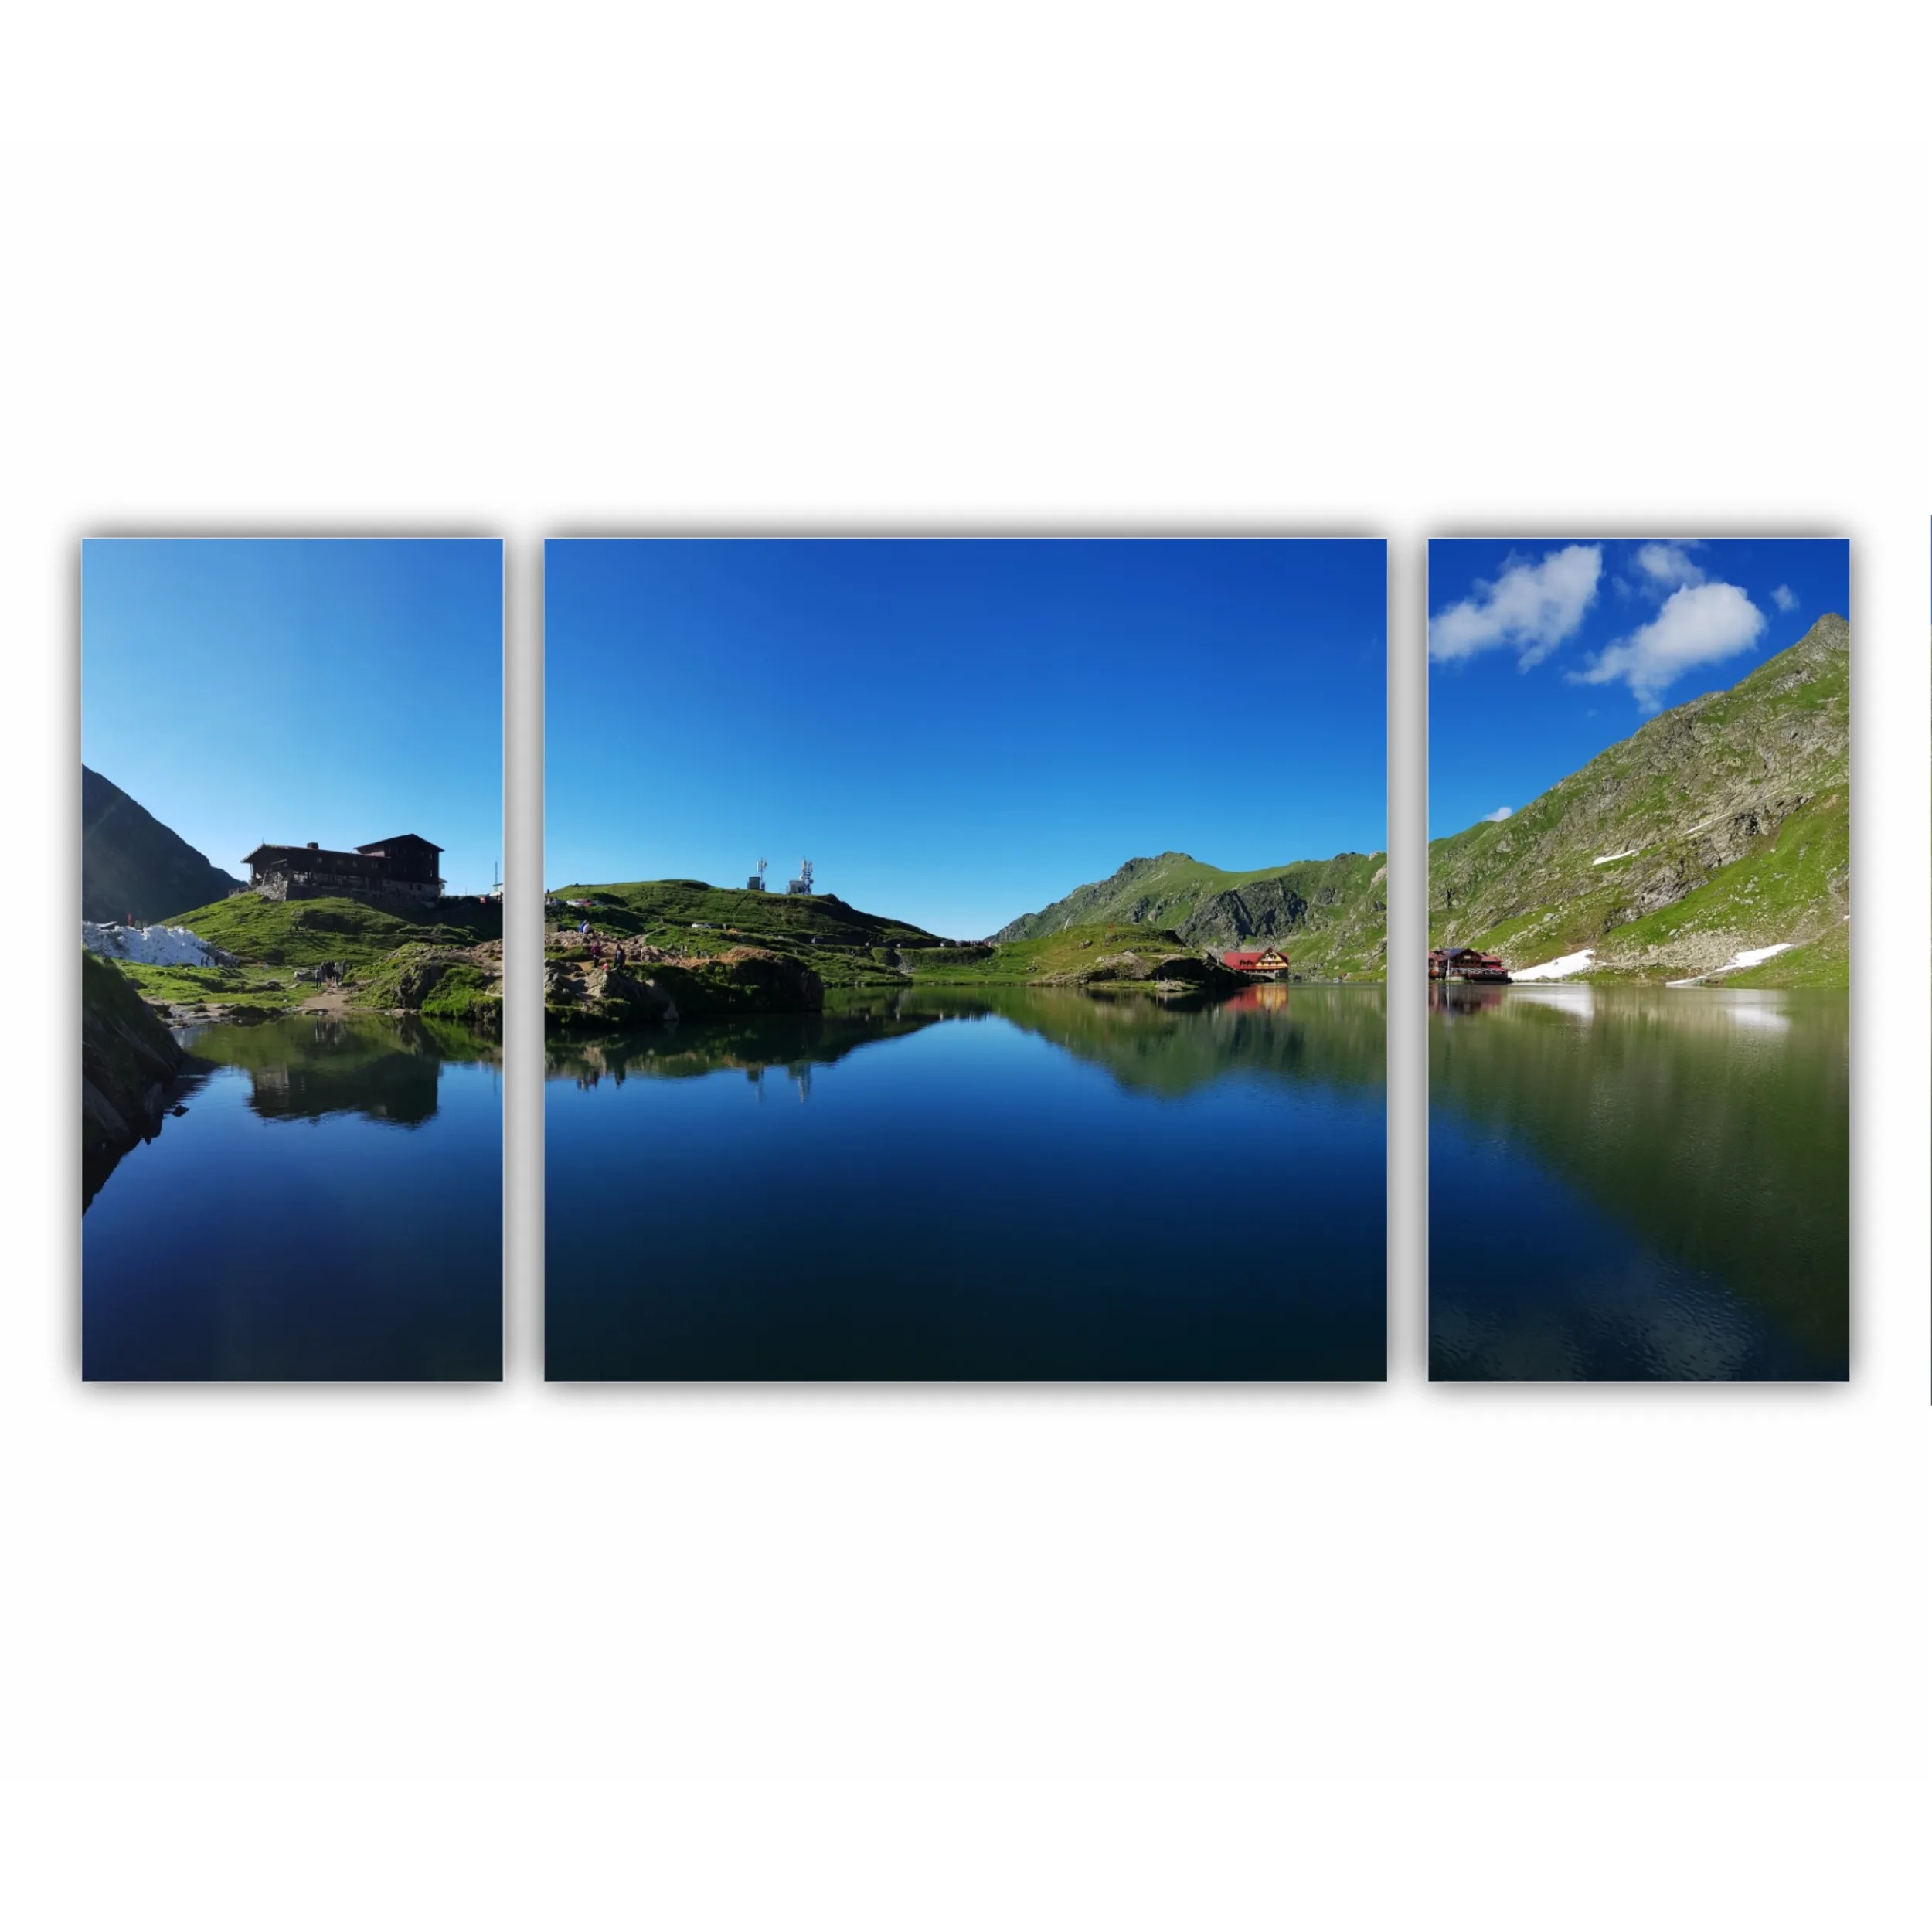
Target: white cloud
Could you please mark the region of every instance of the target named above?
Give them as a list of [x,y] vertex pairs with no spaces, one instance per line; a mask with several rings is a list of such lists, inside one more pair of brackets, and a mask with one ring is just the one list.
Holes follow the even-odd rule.
[[1499,807],[1492,812],[1482,815],[1480,822],[1499,823],[1508,819],[1513,815],[1513,808],[1505,805]]
[[1434,662],[1458,662],[1505,645],[1516,649],[1521,669],[1540,662],[1575,632],[1596,596],[1602,569],[1602,551],[1599,546],[1572,545],[1547,554],[1538,563],[1512,560],[1494,583],[1477,582],[1473,594],[1430,620],[1429,652]]
[[1705,572],[1690,558],[1685,546],[1652,542],[1639,546],[1635,560],[1638,567],[1651,582],[1651,587],[1676,587],[1701,584],[1705,580]]
[[1662,692],[1680,675],[1696,666],[1719,661],[1751,648],[1766,627],[1766,618],[1739,587],[1719,582],[1682,585],[1671,594],[1653,620],[1628,637],[1607,647],[1586,669],[1570,674],[1573,682],[1595,685],[1624,681],[1645,712],[1659,709]]
[[1780,611],[1787,613],[1797,608],[1800,600],[1798,596],[1786,585],[1781,583],[1771,593],[1772,600]]

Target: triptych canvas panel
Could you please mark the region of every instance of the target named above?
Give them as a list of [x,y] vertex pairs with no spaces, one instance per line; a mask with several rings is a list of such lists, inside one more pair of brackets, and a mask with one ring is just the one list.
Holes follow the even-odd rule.
[[[1849,560],[1842,543],[1628,541],[1437,542],[1429,551],[1427,957],[1389,954],[1387,546],[1371,540],[580,540],[545,546],[544,1373],[566,1381],[1366,1381],[1387,1373],[1388,997],[1428,1000],[1430,1374],[1439,1380],[1834,1379],[1848,1363]],[[501,1374],[503,968],[501,546],[489,542],[100,541],[85,546],[83,611],[83,1372],[90,1380],[476,1379]]]
[[83,556],[82,842],[83,1374],[107,1381],[491,1379],[502,1368],[501,841],[502,553],[497,542],[89,541]]
[[1385,1362],[1386,547],[1379,542],[553,542],[546,549],[547,1372],[554,1379],[1280,1379],[1379,1378]]
[[1842,1379],[1849,1363],[1849,658],[1848,546],[1836,541],[1490,543],[1437,542],[1430,548],[1430,812],[1429,869],[1430,1363],[1438,1379]]

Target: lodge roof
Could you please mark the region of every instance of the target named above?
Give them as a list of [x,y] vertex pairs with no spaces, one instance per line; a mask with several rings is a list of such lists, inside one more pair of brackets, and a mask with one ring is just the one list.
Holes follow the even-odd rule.
[[329,859],[354,860],[359,854],[344,849],[325,849],[308,843],[264,842],[243,857],[242,863],[250,864],[285,854],[315,859]]
[[377,854],[385,850],[404,846],[413,846],[439,854],[444,849],[416,834],[406,834],[361,845],[355,849],[359,852],[366,855]]
[[313,862],[329,861],[344,862],[351,870],[377,863],[389,855],[411,852],[440,855],[443,849],[417,835],[409,834],[349,849],[323,848],[312,842],[264,842],[243,857],[242,863],[253,865],[288,857]]

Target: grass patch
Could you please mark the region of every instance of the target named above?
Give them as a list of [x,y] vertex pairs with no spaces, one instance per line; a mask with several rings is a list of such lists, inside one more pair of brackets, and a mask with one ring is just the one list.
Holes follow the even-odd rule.
[[1842,920],[1836,929],[1752,968],[1725,975],[1715,983],[1727,987],[1849,991],[1850,985],[1849,925]]
[[568,928],[586,917],[601,934],[648,938],[651,943],[709,951],[743,943],[768,947],[803,941],[863,948],[900,944],[933,944],[936,937],[908,923],[860,911],[830,894],[796,895],[712,886],[701,881],[673,879],[560,887],[553,896],[560,900],[588,900],[587,907],[559,906],[547,915],[553,928]]
[[377,906],[345,897],[275,902],[248,892],[182,915],[175,923],[250,964],[311,967],[331,961],[369,966],[400,947],[417,942],[466,947],[502,937],[500,906],[466,903],[459,913],[451,908]]
[[117,962],[119,969],[145,999],[155,1003],[188,1008],[208,1005],[249,1005],[270,1010],[293,1009],[318,990],[312,982],[292,985],[288,971],[278,974],[257,967],[200,968],[147,965],[135,962]]

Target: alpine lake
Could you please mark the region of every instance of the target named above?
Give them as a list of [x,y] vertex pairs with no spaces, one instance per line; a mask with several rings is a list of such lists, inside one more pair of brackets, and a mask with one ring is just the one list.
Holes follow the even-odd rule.
[[1431,1378],[1446,1380],[1829,1380],[1845,1378],[1849,1366],[1849,995],[1844,992],[1568,984],[1511,987],[1456,984],[1432,988],[1430,1020],[1430,1343]]
[[1222,998],[1027,987],[832,992],[821,1014],[677,1023],[631,1034],[552,1039],[546,1087],[546,1375],[557,1380],[1381,1380],[1386,1372],[1385,988],[1268,982]]
[[500,1055],[495,1041],[441,1021],[298,1015],[252,1024],[206,1023],[178,1033],[188,1056],[157,1136],[120,1158],[85,1204],[83,1223],[83,1372],[90,1380],[468,1380],[496,1379],[502,1372],[502,1119]]
[[[1268,984],[1221,999],[1022,988],[831,994],[823,1014],[678,1023],[631,1034],[553,1039],[546,1046],[546,1373],[561,1380],[1374,1380],[1385,1375],[1386,1154],[1383,988]],[[1842,1379],[1849,1362],[1849,998],[1842,993],[1568,985],[1434,988],[1430,1020],[1430,1374],[1459,1380]],[[501,1072],[496,1043],[437,1022],[295,1017],[189,1029],[169,1118],[100,1180],[82,1220],[83,1372],[91,1379],[471,1379],[501,1373]]]

